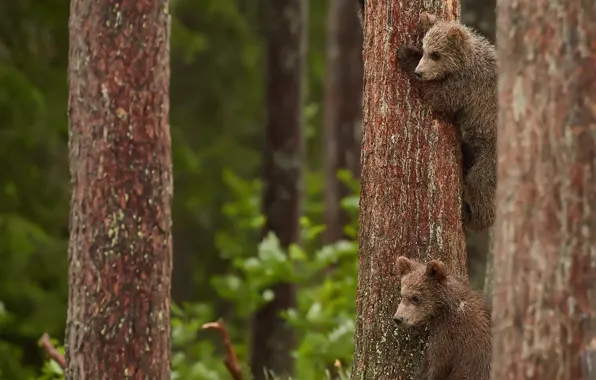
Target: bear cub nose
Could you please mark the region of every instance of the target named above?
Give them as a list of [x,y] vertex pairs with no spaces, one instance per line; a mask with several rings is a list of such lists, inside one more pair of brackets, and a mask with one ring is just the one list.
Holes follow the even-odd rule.
[[422,78],[422,73],[420,71],[416,70],[414,73],[417,78],[420,79]]
[[399,325],[403,323],[403,318],[399,316],[393,316],[393,318],[392,318],[395,323]]

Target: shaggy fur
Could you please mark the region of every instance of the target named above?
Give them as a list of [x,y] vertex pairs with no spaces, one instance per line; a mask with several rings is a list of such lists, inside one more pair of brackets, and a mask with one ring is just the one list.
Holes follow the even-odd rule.
[[416,328],[429,327],[429,342],[418,378],[422,380],[488,380],[490,375],[491,353],[491,322],[490,313],[482,297],[471,288],[468,283],[449,274],[444,262],[433,260],[424,265],[400,256],[397,263],[398,273],[401,278],[401,301],[393,318],[398,325]]
[[442,113],[452,120],[461,129],[463,158],[464,188],[462,218],[467,229],[479,231],[486,229],[494,223],[495,215],[497,119],[498,104],[497,93],[497,63],[494,47],[484,38],[471,29],[457,22],[440,20],[436,16],[423,12],[420,17],[420,26],[424,35],[421,48],[410,45],[400,47],[398,51],[399,64],[406,73],[411,76],[413,85],[419,90],[421,98],[435,111]]

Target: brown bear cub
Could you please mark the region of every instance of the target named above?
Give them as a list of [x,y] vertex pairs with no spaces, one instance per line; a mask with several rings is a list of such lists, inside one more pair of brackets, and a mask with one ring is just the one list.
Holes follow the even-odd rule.
[[410,45],[399,47],[398,58],[400,66],[412,79],[413,86],[418,89],[422,100],[434,110],[446,116],[460,128],[462,141],[464,185],[462,218],[466,228],[477,231],[486,229],[494,223],[495,215],[497,120],[498,102],[497,88],[498,82],[496,53],[489,41],[471,29],[457,22],[440,20],[436,16],[423,12],[420,16],[420,28],[424,35],[421,48]]
[[398,274],[401,280],[401,301],[393,318],[398,325],[416,328],[427,327],[429,332],[429,340],[424,359],[417,379],[424,380],[488,380],[490,375],[491,353],[491,316],[482,296],[474,291],[468,283],[448,273],[446,265],[442,261],[432,260],[425,265],[400,256],[397,262]]

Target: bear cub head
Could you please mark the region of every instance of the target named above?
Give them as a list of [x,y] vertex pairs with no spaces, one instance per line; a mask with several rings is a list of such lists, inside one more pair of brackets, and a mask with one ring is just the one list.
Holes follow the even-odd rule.
[[436,260],[429,261],[426,265],[408,259],[402,256],[397,259],[397,267],[398,275],[401,279],[401,301],[393,318],[398,325],[402,325],[410,327],[419,327],[427,324],[435,317],[439,315],[444,307],[445,293],[447,291],[445,283],[448,275],[447,268],[443,262]]
[[449,75],[457,72],[461,72],[465,65],[465,57],[470,55],[466,51],[469,47],[469,35],[470,31],[460,24],[456,22],[439,19],[437,16],[424,12],[420,16],[420,25],[425,33],[422,43],[423,55],[415,69],[414,73],[419,80],[426,81],[442,80]]

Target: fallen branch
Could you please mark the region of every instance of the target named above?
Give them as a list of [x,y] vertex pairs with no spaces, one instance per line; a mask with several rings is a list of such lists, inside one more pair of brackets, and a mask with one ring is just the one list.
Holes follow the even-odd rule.
[[203,324],[202,329],[214,329],[218,331],[220,335],[224,345],[226,351],[226,355],[224,359],[224,363],[228,371],[234,380],[243,380],[241,369],[237,356],[233,347],[228,333],[226,329],[222,319],[221,318],[216,322],[212,322]]
[[45,332],[39,340],[38,343],[47,353],[50,358],[54,361],[65,371],[65,359],[63,355],[61,355],[53,345],[48,334]]

